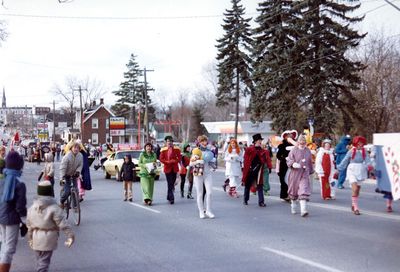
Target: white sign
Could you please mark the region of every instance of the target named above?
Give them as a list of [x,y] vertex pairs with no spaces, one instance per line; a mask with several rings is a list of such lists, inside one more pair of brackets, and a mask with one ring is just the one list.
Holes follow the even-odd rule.
[[125,130],[110,130],[110,136],[125,136]]

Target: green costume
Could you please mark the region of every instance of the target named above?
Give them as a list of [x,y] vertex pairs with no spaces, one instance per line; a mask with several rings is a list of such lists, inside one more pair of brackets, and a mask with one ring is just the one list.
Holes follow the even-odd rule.
[[269,176],[269,172],[268,165],[266,164],[264,164],[263,177],[264,181],[263,184],[263,188],[264,194],[268,194],[270,190]]
[[143,200],[152,200],[153,198],[154,184],[154,180],[155,174],[151,174],[147,171],[146,164],[149,163],[155,163],[157,160],[156,154],[152,151],[149,155],[147,152],[143,151],[140,155],[138,164],[139,164],[140,169],[140,173],[139,173],[142,192],[143,196]]

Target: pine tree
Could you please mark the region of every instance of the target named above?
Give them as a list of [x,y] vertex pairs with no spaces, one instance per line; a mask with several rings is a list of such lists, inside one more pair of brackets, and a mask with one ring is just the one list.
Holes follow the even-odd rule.
[[200,123],[204,121],[204,108],[203,106],[199,104],[195,104],[193,107],[192,113],[192,117],[191,126],[194,128],[190,130],[191,138],[191,139],[195,139],[198,137],[197,136],[205,134],[206,131],[204,126]]
[[309,41],[308,49],[304,53],[305,60],[301,68],[298,69],[303,76],[306,85],[304,89],[305,97],[305,102],[309,107],[309,115],[314,116],[315,122],[316,130],[331,133],[336,125],[340,116],[342,111],[351,116],[357,116],[355,110],[356,100],[351,91],[358,89],[360,82],[359,72],[364,68],[360,62],[351,60],[345,53],[350,49],[355,48],[366,34],[360,34],[355,30],[351,29],[350,25],[363,20],[363,18],[355,17],[351,17],[347,14],[352,13],[358,9],[360,5],[351,5],[341,4],[334,1],[324,0],[304,0],[303,18],[305,23],[304,39]]
[[225,13],[224,23],[222,26],[225,33],[223,37],[217,40],[218,53],[217,58],[218,63],[217,67],[218,73],[218,89],[216,94],[217,100],[217,106],[221,106],[228,105],[231,101],[236,102],[235,138],[237,137],[240,91],[242,88],[242,93],[246,92],[247,88],[252,88],[251,73],[251,60],[248,53],[251,49],[251,32],[249,22],[252,18],[244,19],[245,9],[240,4],[240,0],[231,0],[232,5],[232,9],[227,9]]
[[305,47],[304,43],[298,43],[299,35],[299,30],[293,27],[299,23],[300,4],[292,1],[272,0],[269,0],[259,3],[258,12],[260,13],[254,21],[258,24],[253,30],[253,48],[252,52],[253,60],[253,79],[255,86],[251,96],[249,111],[252,115],[252,120],[260,122],[267,116],[273,120],[273,129],[280,131],[298,126],[296,117],[301,110],[301,94],[302,82],[301,77],[293,67],[302,61],[301,55],[298,55]]

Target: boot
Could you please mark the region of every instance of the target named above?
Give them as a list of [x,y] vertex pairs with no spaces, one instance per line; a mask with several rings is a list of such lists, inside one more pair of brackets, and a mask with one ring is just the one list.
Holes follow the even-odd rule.
[[11,264],[1,263],[0,266],[0,272],[9,272],[10,270]]
[[292,214],[296,214],[297,213],[296,208],[297,208],[297,204],[296,200],[291,200],[291,212]]
[[307,204],[306,200],[301,200],[299,201],[300,203],[301,216],[303,217],[306,217],[308,214],[307,208]]
[[187,196],[187,199],[194,199],[190,191]]

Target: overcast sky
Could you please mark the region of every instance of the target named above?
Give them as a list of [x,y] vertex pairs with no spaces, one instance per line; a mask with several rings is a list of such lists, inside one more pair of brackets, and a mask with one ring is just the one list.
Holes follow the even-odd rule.
[[[112,104],[116,98],[110,93],[117,88],[123,77],[131,52],[138,56],[137,60],[141,68],[154,69],[147,77],[149,82],[155,89],[153,100],[167,104],[177,97],[178,92],[192,93],[203,85],[204,80],[203,69],[215,60],[216,52],[216,39],[223,35],[222,26],[223,12],[231,6],[230,0],[76,0],[61,5],[57,0],[4,0],[4,7],[0,7],[0,20],[6,20],[9,36],[0,49],[0,88],[5,87],[8,106],[49,106],[54,98],[49,92],[55,83],[63,86],[66,76],[87,77],[101,81],[108,93],[105,97],[106,104]],[[362,30],[370,32],[383,29],[388,36],[400,33],[400,12],[381,0],[365,0],[357,14],[367,13],[365,21],[356,27]],[[257,0],[241,0],[250,17],[256,17]],[[400,0],[394,1],[400,7]],[[80,17],[73,19],[64,17]]]

